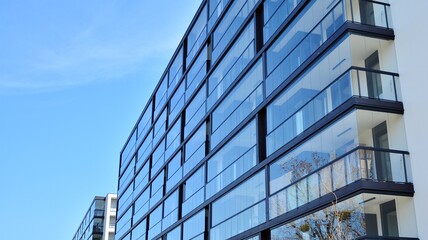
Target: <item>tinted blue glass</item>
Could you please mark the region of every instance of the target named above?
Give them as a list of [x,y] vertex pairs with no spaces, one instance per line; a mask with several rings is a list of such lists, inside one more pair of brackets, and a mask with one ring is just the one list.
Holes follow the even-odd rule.
[[265,172],[261,171],[252,177],[217,200],[212,204],[212,226],[214,226],[255,204],[262,200],[266,197],[265,186]]
[[125,232],[131,228],[132,210],[132,208],[131,208],[117,221],[116,226],[116,237],[119,238],[123,236]]
[[167,167],[168,174],[167,179],[168,177],[166,184],[166,190],[167,192],[173,187],[181,180],[182,176],[181,157],[181,151],[180,151],[172,158]]
[[135,157],[134,157],[130,164],[128,166],[123,174],[119,179],[118,195],[120,195],[123,191],[126,186],[132,179],[134,175]]
[[167,140],[166,145],[167,143],[167,148],[165,154],[165,159],[168,159],[177,148],[178,148],[180,144],[180,140],[181,122],[181,118],[179,118],[176,122],[170,129],[167,135]]
[[289,15],[296,7],[302,0],[284,0],[280,1],[274,0],[268,0],[264,2],[264,21],[265,25],[263,30],[264,32],[263,38],[265,43],[273,34]]
[[179,225],[179,226],[175,228],[169,232],[167,234],[167,238],[165,239],[170,240],[180,240],[181,238],[181,225]]
[[[146,219],[145,219],[135,227],[132,232],[132,240],[141,240],[145,239],[146,231]],[[134,222],[136,222],[135,219]]]
[[132,184],[128,186],[124,192],[118,199],[118,203],[119,207],[117,212],[118,216],[121,216],[126,209],[131,203],[133,199],[133,186]]
[[185,96],[187,102],[191,96],[203,79],[205,77],[207,69],[207,48],[208,47],[204,46],[204,50],[202,50],[195,61],[189,69],[188,73],[187,74],[186,91]]
[[167,93],[168,87],[167,88],[168,80],[168,74],[166,74],[159,87],[156,93],[155,92],[155,97],[154,116],[155,119],[157,115],[158,115],[164,105],[165,105],[167,97]]
[[181,46],[180,49],[177,54],[169,70],[169,84],[168,86],[169,92],[172,92],[174,88],[179,82],[180,81],[183,74],[183,49]]
[[177,221],[178,219],[178,190],[177,190],[171,194],[164,202],[164,208],[162,224],[162,228],[163,230],[167,228]]
[[166,109],[165,109],[160,116],[154,125],[154,130],[153,145],[156,145],[162,136],[165,132],[166,128]]
[[[316,1],[311,5],[307,7],[303,13],[299,15],[298,19],[292,27],[288,28],[282,34],[267,51],[267,70],[268,76],[266,80],[266,89],[268,95],[286,79],[329,37],[328,31],[336,31],[341,24],[345,21],[343,11],[343,7],[342,2],[336,5],[327,4],[328,8],[324,7],[325,1]],[[323,15],[319,13],[328,12],[328,14],[324,19],[320,20]],[[320,16],[318,19],[313,16]],[[333,20],[329,21],[332,17]]]
[[151,192],[150,207],[153,207],[163,196],[164,175],[164,171],[161,171],[160,173],[151,184]]
[[146,188],[146,189],[136,200],[134,204],[134,215],[133,220],[134,218],[134,223],[138,221],[144,214],[146,214],[149,209],[150,190],[150,188]]
[[151,239],[162,231],[161,227],[162,213],[162,204],[150,213],[149,220],[149,230],[148,235],[149,239]]
[[136,131],[134,131],[126,145],[121,155],[121,160],[120,173],[122,174],[126,168],[127,163],[128,164],[132,157],[135,151],[136,135],[137,137]]
[[204,193],[205,179],[205,170],[204,166],[203,166],[190,177],[187,180],[184,185],[183,194],[182,214],[185,215],[201,204],[202,204],[205,199]]
[[214,25],[218,18],[222,13],[224,9],[230,0],[209,0],[209,9],[210,9],[209,13],[208,30],[212,29],[213,25]]
[[137,145],[142,141],[149,130],[152,122],[152,101],[150,101],[146,110],[142,116],[138,124],[138,138]]
[[187,220],[183,225],[183,240],[189,240],[199,235],[205,231],[205,210],[202,210]]
[[213,33],[213,41],[212,62],[217,61],[218,57],[242,25],[247,17],[254,7],[257,0],[238,0],[233,2],[231,6],[225,14],[221,21],[215,29]]
[[233,217],[227,220],[222,223],[211,229],[210,234],[210,239],[215,240],[219,240],[228,239],[251,228],[258,226],[266,221],[266,205],[265,201],[262,201],[257,204],[239,213]]
[[149,156],[149,155],[152,150],[152,131],[151,131],[143,142],[139,149],[138,150],[138,160],[136,165],[136,169],[139,169],[146,161]]
[[[349,49],[348,41],[340,41],[337,46],[333,47],[324,57],[315,63],[305,74],[300,77],[267,107],[267,129],[268,133],[267,144],[267,154],[269,155],[288,142],[313,124],[346,100],[352,96],[352,93],[349,73],[343,74],[351,65],[351,59]],[[335,89],[340,88],[340,90]]]
[[207,26],[206,28],[207,20],[207,8],[205,5],[204,7],[195,23],[189,33],[187,40],[187,57],[186,62],[187,66],[192,60],[206,38],[207,32]]
[[208,181],[206,189],[207,198],[209,198],[232,182],[256,164],[256,151],[255,147],[256,143],[256,124],[254,120],[233,138],[227,143],[214,155],[208,160],[208,164],[207,179]]
[[189,140],[185,145],[185,160],[183,173],[184,175],[186,174],[198,164],[205,156],[205,152],[206,130],[206,123],[204,123],[195,133]]
[[211,148],[213,148],[243,120],[263,101],[263,91],[262,87],[263,76],[262,61],[260,60],[240,81],[228,95],[213,112],[212,117],[212,125]]
[[196,127],[197,123],[199,123],[205,115],[206,113],[206,89],[204,85],[199,91],[188,106],[185,113],[186,115],[186,120],[184,132],[184,137],[186,138],[191,131]]
[[134,185],[134,192],[135,196],[137,194],[145,187],[149,180],[149,162],[146,162],[146,163],[137,175],[136,174]]
[[177,89],[173,96],[171,97],[170,104],[170,110],[169,117],[170,121],[174,120],[180,112],[180,111],[184,105],[184,99],[185,85],[185,81],[183,81]]
[[223,94],[224,92],[231,84],[237,77],[254,56],[254,21],[251,21],[234,44],[232,47],[217,66],[208,79],[208,87],[209,91],[208,104],[208,109],[210,109]]
[[152,164],[151,171],[152,175],[156,174],[163,164],[165,159],[165,142],[163,139],[162,141],[158,147],[157,147],[153,153],[152,158]]

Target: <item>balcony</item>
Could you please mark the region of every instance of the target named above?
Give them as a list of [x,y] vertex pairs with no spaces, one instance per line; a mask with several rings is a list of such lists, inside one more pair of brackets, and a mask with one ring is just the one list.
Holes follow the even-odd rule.
[[[376,182],[385,182],[401,184],[411,183],[411,178],[408,152],[393,150],[359,146],[353,150],[328,163],[328,164],[297,180],[272,195],[269,199],[269,206],[276,206],[270,209],[269,215],[271,219],[325,196],[355,182],[362,180],[366,180]],[[295,179],[306,171],[304,165],[300,164],[290,172],[291,179]],[[293,160],[288,161],[293,163]]]
[[327,206],[317,211],[291,221],[286,222],[286,224],[271,230],[272,239],[347,239],[388,240],[417,240],[417,233],[415,213],[412,198],[410,197],[379,194],[363,193],[339,202],[335,200]]

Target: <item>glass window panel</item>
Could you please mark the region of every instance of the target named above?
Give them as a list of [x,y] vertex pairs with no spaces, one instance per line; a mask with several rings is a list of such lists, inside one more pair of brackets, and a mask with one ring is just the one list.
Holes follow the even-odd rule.
[[[329,31],[329,27],[322,26],[328,23],[329,16],[333,16],[333,11],[328,12],[334,6],[342,13],[338,19],[341,24],[344,22],[343,13],[343,8],[342,3],[338,4],[330,4],[332,1],[323,0],[311,2],[299,16],[292,26],[286,29],[270,48],[267,50],[267,71],[268,77],[266,81],[266,88],[268,96],[282,82],[290,76],[293,71],[297,69],[319,46],[322,43],[326,41],[327,37],[321,36],[319,31]],[[323,12],[327,14],[326,18],[323,18]],[[333,32],[337,30],[334,24]]]
[[[147,223],[145,218],[144,220],[135,227],[132,231],[132,240],[141,240],[145,239],[146,233],[146,225]],[[135,220],[134,221],[135,223]]]
[[160,116],[154,125],[154,130],[153,145],[156,145],[161,138],[165,132],[166,128],[166,110],[168,109],[165,109]]
[[134,203],[134,215],[133,220],[134,218],[134,223],[138,221],[144,214],[146,214],[149,209],[150,190],[150,188],[146,188],[142,194],[138,197]]
[[177,190],[171,194],[164,202],[164,210],[162,224],[162,229],[164,230],[170,226],[178,220],[178,190]]
[[206,190],[207,198],[211,197],[232,182],[251,168],[256,165],[257,158],[256,157],[256,122],[253,120],[249,125],[244,128],[208,160],[208,166],[207,177],[208,181]]
[[235,216],[227,220],[222,223],[211,229],[210,234],[210,239],[215,240],[220,240],[227,239],[238,234],[263,223],[266,221],[266,203],[263,201],[241,212]]
[[165,159],[165,140],[162,140],[158,147],[157,147],[153,153],[152,158],[152,162],[151,173],[152,175],[156,174],[163,164]]
[[162,216],[162,204],[150,213],[149,220],[149,228],[148,235],[149,239],[152,239],[162,231],[161,227],[162,223],[161,224]]
[[170,122],[175,119],[180,112],[184,105],[184,99],[185,85],[185,81],[183,81],[177,89],[173,96],[171,97],[170,104],[169,116]]
[[166,236],[167,236],[166,239],[169,240],[180,240],[181,238],[181,225],[179,225],[179,226],[175,228],[169,232],[168,232]]
[[187,102],[191,96],[194,92],[199,84],[201,83],[205,76],[207,72],[207,48],[205,45],[195,61],[189,69],[187,73],[186,92],[185,96],[186,100]]
[[135,157],[133,159],[126,169],[123,174],[119,179],[118,195],[120,195],[128,184],[131,182],[134,175]]
[[138,124],[138,143],[140,143],[143,139],[147,133],[151,125],[152,121],[152,101],[150,101],[144,113],[143,113],[141,118]]
[[132,210],[132,208],[129,208],[127,212],[117,221],[116,226],[116,237],[119,238],[123,236],[125,232],[131,228]]
[[183,74],[183,49],[181,46],[180,49],[177,54],[169,70],[169,85],[168,89],[171,91],[169,92],[173,91],[174,88],[179,82],[180,81]]
[[266,197],[265,188],[265,172],[261,171],[252,177],[217,200],[212,204],[212,227],[220,223],[230,217],[242,211],[252,205],[257,203]]
[[212,72],[208,79],[208,87],[209,91],[208,104],[208,110],[212,107],[223,94],[227,88],[228,88],[254,56],[254,21],[251,21],[222,60],[216,67]]
[[205,231],[205,210],[202,210],[196,214],[183,223],[183,240],[189,240],[201,234]]
[[167,95],[168,74],[166,74],[161,83],[156,93],[155,94],[155,101],[154,114],[154,118],[156,118],[159,113],[162,109],[162,108],[165,104],[166,103]]
[[168,192],[173,187],[181,180],[182,176],[181,157],[181,151],[179,151],[171,160],[168,165],[167,169],[168,171],[168,177],[166,185],[166,191]]
[[162,170],[158,176],[153,181],[151,185],[151,192],[150,207],[154,206],[163,196],[164,175],[164,171]]
[[205,199],[204,193],[205,177],[205,169],[203,165],[199,170],[198,170],[190,177],[186,180],[184,184],[183,195],[183,201],[182,208],[183,216],[185,215],[195,208],[201,204],[202,204]]
[[186,138],[189,134],[203,118],[205,116],[206,112],[206,88],[204,85],[199,91],[189,104],[185,110],[186,118],[184,132],[184,138]]
[[139,169],[146,161],[149,156],[149,155],[152,150],[152,132],[154,131],[150,131],[150,132],[146,138],[143,142],[138,150],[138,160],[136,165],[136,169]]
[[222,13],[226,6],[230,0],[209,0],[209,15],[208,30],[211,30],[213,26],[219,17]]
[[206,38],[207,34],[207,6],[205,5],[192,28],[189,32],[187,39],[187,56],[186,63],[188,66],[199,49]]
[[165,159],[169,159],[169,158],[172,154],[180,145],[181,139],[180,140],[181,126],[181,116],[176,122],[170,129],[167,135],[166,147],[165,158]]
[[137,174],[134,181],[134,193],[135,195],[139,193],[147,184],[149,180],[149,162],[146,162],[146,163]]
[[229,42],[242,25],[249,14],[254,7],[257,0],[237,0],[232,3],[228,10],[223,17],[220,23],[218,24],[213,33],[213,41],[212,62],[215,62],[220,54],[224,49]]
[[268,0],[264,2],[264,26],[263,31],[264,43],[268,42],[267,41],[284,21],[289,15],[296,7],[302,0],[284,0],[280,1],[276,0]]
[[183,169],[183,174],[185,175],[197,165],[205,156],[205,152],[206,132],[206,123],[204,123],[195,133],[188,141],[185,145],[185,161]]
[[[350,83],[351,79],[349,74],[341,75],[344,72],[335,70],[339,65],[345,69],[351,65],[351,59],[347,41],[344,40],[331,50],[321,59],[312,66],[305,74],[300,77],[267,107],[267,129],[268,133],[267,144],[267,153],[269,155],[298,135],[298,134],[312,125],[334,109],[331,103],[335,103],[334,108],[352,96],[350,88]],[[339,95],[336,90],[339,86],[344,88]],[[332,81],[336,83],[331,85]]]
[[121,160],[120,173],[122,174],[126,168],[127,165],[132,158],[133,154],[135,151],[136,136],[137,136],[135,129],[134,131],[131,136],[131,137],[127,143],[121,155]]
[[119,201],[119,206],[117,214],[119,215],[117,216],[121,216],[126,209],[131,203],[133,199],[133,186],[132,184],[128,186],[124,192],[119,198],[118,203]]
[[243,78],[213,112],[212,115],[212,124],[211,149],[212,149],[243,120],[263,101],[263,88],[262,83],[263,79],[262,62],[261,60],[254,65],[254,66]]

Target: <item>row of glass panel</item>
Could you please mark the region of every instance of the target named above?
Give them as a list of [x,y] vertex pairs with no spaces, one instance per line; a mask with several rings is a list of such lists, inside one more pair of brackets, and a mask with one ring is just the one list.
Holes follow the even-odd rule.
[[[327,0],[311,1],[291,25],[287,28],[269,49],[267,53],[267,74],[272,76],[267,79],[267,93],[272,92],[280,82],[287,77],[322,43],[337,30],[344,21],[349,21],[390,28],[391,24],[388,4],[378,2],[351,0],[333,1]],[[256,4],[257,0],[237,0],[232,3],[220,22],[213,31],[213,49],[210,57],[207,56],[206,46],[190,68],[188,78],[178,88],[171,99],[169,114],[171,119],[177,116],[184,104],[184,100],[190,97],[206,71],[206,58],[211,58],[212,62],[216,61],[219,55],[230,42],[235,32],[240,28]],[[208,108],[212,107],[216,101],[254,55],[254,26],[250,25],[237,41],[222,62],[213,73],[209,81],[209,93]],[[170,93],[180,81],[183,71],[183,48],[181,47],[178,52],[155,95],[154,101],[150,102],[139,123],[137,129],[131,137],[122,154],[121,173],[123,172],[135,149],[147,134],[153,118],[156,118],[165,104],[168,96],[168,88]],[[296,7],[300,2],[299,0],[283,1],[265,0],[264,5],[264,43],[272,36],[279,26]],[[207,35],[207,7],[205,6],[198,17],[187,38],[188,49],[186,64],[190,64],[200,49]],[[215,1],[209,1],[214,7],[210,7],[210,22],[214,22],[222,13],[224,8],[229,1]],[[249,46],[242,42],[246,33],[251,34],[245,39],[252,39]],[[245,51],[237,50],[238,46],[247,47]],[[154,117],[150,114],[154,106]],[[238,60],[231,55],[240,56]],[[162,120],[158,125],[162,126]],[[155,137],[158,132],[154,131]],[[231,63],[229,59],[233,59]]]
[[415,214],[412,198],[396,196],[364,193],[341,202],[333,202],[332,206],[326,208],[278,227],[273,228],[270,232],[272,240],[293,239],[313,239],[317,240],[326,239],[403,239],[418,239],[417,234]]
[[99,199],[95,199],[89,209],[86,213],[73,239],[74,240],[84,239],[83,235],[87,237],[88,233],[92,233],[92,229],[89,226],[91,222],[93,222],[94,217],[104,217],[105,200]]
[[[396,89],[396,78],[394,74],[380,73],[370,70],[350,70],[338,75],[350,65],[359,65],[371,58],[376,58],[371,62],[375,62],[374,69],[380,68],[379,59],[383,57],[378,53],[389,53],[391,47],[387,41],[365,38],[359,36],[349,35],[334,48],[325,57],[320,60],[304,75],[300,78],[271,104],[268,108],[268,123],[267,152],[270,154],[296,136],[353,95],[396,101],[400,99]],[[261,102],[262,93],[261,86],[262,70],[260,60],[244,77],[231,93],[213,112],[213,120],[212,147],[214,147],[235,127]],[[202,125],[186,145],[184,169],[184,175],[189,172],[205,155],[205,138],[206,126]],[[167,139],[174,139],[167,142],[173,151],[166,151],[167,157],[165,158],[165,145],[164,140],[153,153],[152,160],[152,174],[156,173],[163,164],[165,160],[179,145],[179,125],[182,121],[178,120],[167,135]],[[353,56],[352,52],[354,47],[360,49],[358,43],[364,43],[367,50],[375,48],[375,53],[369,54],[364,61]],[[220,125],[231,126],[223,128],[219,132],[223,138],[216,138],[216,126],[222,121]],[[183,175],[183,173],[175,171],[176,175],[172,183],[177,183]],[[327,68],[331,68],[329,75],[324,78],[319,74]],[[325,84],[329,84],[326,88],[317,90],[322,83],[318,79],[325,80]],[[253,88],[259,89],[250,94],[256,97],[248,98],[246,94]],[[299,100],[300,104],[295,103],[299,94],[302,100],[306,99],[311,101],[306,103]],[[384,63],[385,68],[394,68],[395,63]],[[290,117],[288,113],[294,108],[299,107],[297,112]],[[124,174],[126,179],[132,179],[133,174],[132,169],[129,174]],[[128,196],[137,194],[132,192],[132,188],[128,187]],[[205,114],[204,110],[196,122],[200,122]],[[129,197],[121,203],[130,203],[133,199]],[[254,85],[251,88],[244,88],[240,86]],[[322,114],[312,114],[311,109],[316,111]],[[340,76],[337,79],[329,83],[336,75]],[[176,158],[176,162],[180,162],[181,156]],[[287,120],[278,123],[283,117]],[[307,91],[304,95],[300,94],[303,90]],[[316,85],[308,89],[314,82]],[[359,55],[365,51],[359,50]],[[133,169],[132,163],[128,168]],[[200,92],[205,93],[202,87]],[[148,177],[148,172],[143,175]],[[296,90],[301,91],[297,95]],[[309,120],[304,116],[310,116]],[[125,184],[131,180],[125,180]],[[195,97],[193,101],[200,98]],[[173,187],[170,183],[169,188]],[[346,53],[348,48],[350,52]],[[247,100],[250,105],[246,104]]]
[[[397,224],[404,220],[410,220],[414,223],[415,219],[409,219],[405,212],[414,210],[411,198],[378,195],[372,194],[362,194],[339,203],[335,202],[333,206],[312,214],[271,230],[271,239],[293,239],[297,236],[304,237],[298,239],[323,239],[327,236],[345,236],[350,239],[364,236],[409,237],[417,237],[415,224]],[[209,234],[211,239],[227,239],[266,222],[266,201],[265,172],[263,169],[212,203],[210,215],[211,222]],[[177,193],[175,192],[164,202],[162,220],[162,205],[153,211],[150,216],[139,223],[124,239],[136,240],[143,239],[148,235],[148,239],[152,239],[172,224],[171,220],[176,219],[178,204]],[[204,239],[205,225],[208,215],[207,210],[201,210],[183,223],[166,233],[166,239],[182,239],[186,240],[193,239]],[[269,208],[270,218],[274,217],[271,213],[278,213],[278,209],[283,209],[290,205],[289,198],[294,198],[303,192],[309,192],[307,187],[303,188],[300,183],[295,193],[287,195],[287,201],[284,199],[276,201],[269,200]],[[330,194],[334,189],[328,189],[325,194]],[[381,214],[385,214],[390,217],[383,218]],[[295,209],[291,208],[281,214]],[[259,239],[257,236],[250,239]],[[170,217],[171,213],[175,217]],[[330,179],[326,177],[321,179]]]
[[[390,42],[356,35],[350,35],[341,41],[282,93],[272,103],[267,106],[267,151],[269,155],[287,143],[334,109],[353,96],[376,98],[382,100],[397,101],[401,99],[398,89],[398,79],[395,74],[386,72],[377,72],[377,69],[396,69],[395,61],[386,61],[384,55],[394,54],[393,47]],[[263,93],[262,84],[262,64],[259,60],[212,113],[211,148],[213,148],[262,102]],[[167,135],[167,142],[163,141],[152,154],[152,174],[155,174],[180,144],[181,121],[179,119],[170,129]],[[191,170],[205,155],[205,125],[202,125],[186,145],[185,158],[185,174]],[[204,100],[203,95],[205,91],[203,87],[186,110],[187,116],[196,111],[184,128],[185,134],[188,125],[195,125],[201,121],[205,115]],[[119,196],[122,192],[122,185],[127,185],[134,175],[132,163],[119,181]],[[148,154],[146,149],[141,156],[144,160]],[[140,149],[144,149],[147,145],[143,143]],[[201,107],[204,111],[199,114]],[[365,45],[364,49],[359,45]],[[193,103],[198,103],[195,107]]]
[[[360,179],[366,179],[374,181],[387,181],[403,183],[411,182],[410,165],[407,152],[387,149],[406,149],[402,115],[361,110],[355,110],[268,166],[269,167],[269,218],[274,218]],[[181,208],[182,218],[241,176],[257,163],[255,151],[256,141],[256,125],[254,119],[215,154],[183,183],[183,198]],[[264,179],[262,187],[256,189],[255,179],[263,179],[265,174],[258,174],[212,203],[211,224],[212,229],[210,233],[212,239],[222,239],[236,235],[265,221],[266,206],[263,200],[266,196]],[[149,236],[155,237],[179,219],[178,210],[179,206],[178,189],[160,205],[149,214]],[[131,226],[131,218],[135,224],[152,206],[147,205],[150,198],[148,194],[143,193],[140,197],[145,199],[141,205],[139,199],[117,223],[118,233],[122,233],[122,222],[126,222],[128,230]],[[239,197],[229,199],[229,196],[241,196],[247,194],[253,195],[251,191],[257,191],[261,197],[244,199]],[[241,219],[254,219],[248,223]],[[142,204],[144,208],[144,214],[140,213]],[[261,213],[260,218],[252,217]],[[163,170],[160,179],[164,179]]]
[[[161,136],[164,134],[166,127],[166,109],[165,109],[157,121],[154,126],[154,139],[155,143],[153,144],[151,138],[150,140],[151,134],[148,135],[144,141],[143,145],[141,146],[147,147],[145,146],[150,145],[145,149],[143,149],[142,154],[143,155],[144,153],[149,154],[151,150],[150,148],[152,148],[150,146],[156,145],[156,143],[160,141],[159,136]],[[202,97],[203,103],[199,109],[204,109],[200,115],[200,119],[195,118],[197,119],[194,121],[195,122],[194,125],[197,125],[197,123],[201,120],[207,110],[206,109],[206,105],[204,108],[205,102],[204,97]],[[164,160],[165,162],[165,156],[161,156],[163,155],[161,153],[160,159],[163,161],[159,162],[158,162],[159,158],[158,159],[156,154],[154,154],[153,153],[154,157],[156,155],[156,158],[151,157],[153,162],[153,158],[155,162],[156,163],[159,163],[152,166],[152,169],[155,165],[155,171],[156,169],[157,171],[156,166],[162,166],[163,162]],[[239,122],[240,117],[242,122],[243,117],[244,118],[245,118],[245,114],[242,116],[241,117],[238,111],[234,114],[238,116],[238,121],[232,118],[231,128],[230,132],[233,128],[235,124],[235,127]],[[124,174],[125,178],[126,179],[122,181],[126,183],[122,184],[125,185],[130,182],[129,181],[128,178],[134,174],[130,173],[131,172],[132,172],[132,170],[129,170],[128,174]],[[247,30],[242,31],[244,36],[247,32],[251,32],[254,29],[252,25],[253,24],[252,21],[248,28],[247,26]],[[138,162],[134,164],[139,164],[138,167],[141,167],[142,164],[145,160],[146,162],[145,157],[141,157],[143,158],[139,158]],[[163,153],[162,148],[159,148],[164,146],[164,144],[160,144],[158,148],[157,149],[159,149],[158,152]],[[257,106],[257,102],[258,102],[257,98],[255,98],[255,105],[253,102],[253,109]],[[260,95],[261,90],[256,91],[258,92],[254,92],[255,96]],[[191,131],[189,130],[186,131],[186,127],[189,126],[186,124],[185,128],[185,135],[189,133]],[[236,46],[241,45],[243,44],[237,40]],[[202,87],[199,93],[201,93],[200,94],[205,92]],[[177,89],[177,93],[181,93],[182,95],[182,91],[178,91]],[[197,97],[196,97],[191,101],[196,101]],[[243,106],[245,104],[241,104],[238,108],[239,110],[239,107]],[[227,134],[228,133],[224,134],[224,132],[222,135],[226,136]],[[195,161],[194,166],[197,164],[197,161]],[[187,120],[189,118],[186,118],[186,122],[187,124],[188,123]],[[221,90],[220,94],[221,95],[222,94],[221,92],[225,92]],[[177,140],[177,135],[174,136],[176,136],[175,140]],[[187,171],[187,172],[190,171],[189,167]],[[149,144],[144,144],[147,142],[149,142]],[[127,167],[131,169],[134,167]],[[246,109],[244,108],[240,108],[244,110]],[[248,110],[246,110],[248,116]],[[177,121],[177,125],[179,122],[181,121]],[[219,142],[223,138],[220,138]],[[127,201],[121,201],[126,203]],[[190,104],[189,107],[193,105],[191,104]],[[195,65],[196,63],[198,61],[195,61]],[[217,85],[214,87],[217,88]],[[220,107],[217,109],[221,109]],[[189,112],[193,112],[191,111],[189,110]],[[197,113],[200,111],[196,111]],[[199,74],[195,75],[198,76]],[[131,166],[132,164],[128,165]],[[133,200],[128,201],[130,202]],[[254,35],[254,34],[255,33],[251,34]],[[254,37],[255,36],[251,37],[254,38]],[[253,42],[255,41],[253,40],[252,40]],[[233,49],[233,48],[234,47],[230,48]],[[200,78],[201,80],[203,79],[201,78]],[[224,79],[220,80],[223,81],[223,80]],[[178,88],[181,89],[181,87]],[[179,98],[182,99],[182,98],[183,97]],[[189,122],[191,122],[190,119]],[[213,134],[214,136],[216,135],[214,134]],[[178,145],[176,144],[175,144],[173,145]],[[196,121],[197,120],[200,120],[198,121]],[[235,120],[234,122],[232,121]],[[135,134],[134,132],[134,134],[133,137]],[[135,162],[135,157],[134,160]]]

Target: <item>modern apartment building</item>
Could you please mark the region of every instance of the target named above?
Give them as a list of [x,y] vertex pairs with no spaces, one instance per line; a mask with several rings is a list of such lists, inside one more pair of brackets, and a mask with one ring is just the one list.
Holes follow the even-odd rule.
[[93,200],[80,225],[76,233],[73,238],[73,240],[115,240],[115,225],[116,221],[117,201],[117,194],[108,194],[105,197],[97,196]]
[[427,164],[424,158],[424,147],[428,146],[422,136],[428,135],[425,88],[423,69],[427,67],[427,28],[418,27],[428,6],[425,1],[377,0],[204,0],[131,133],[120,155],[116,240],[163,239],[172,240],[208,239],[212,240],[231,239],[330,239],[333,235],[340,239],[428,239],[426,227],[428,191],[424,182],[424,174]]

